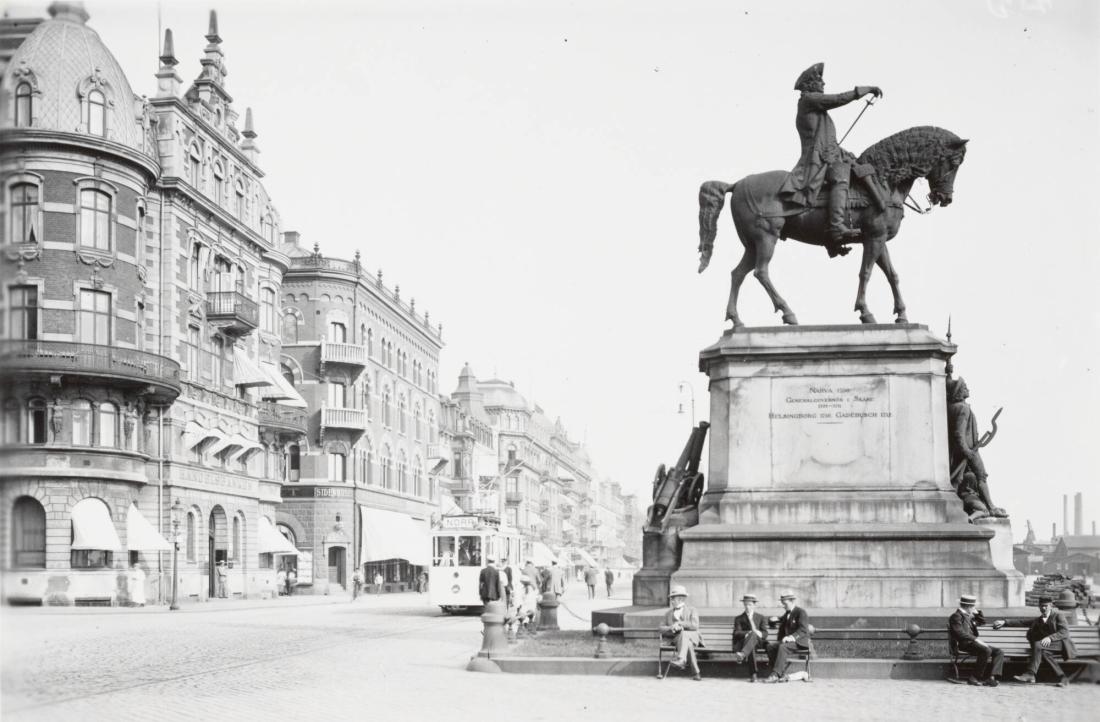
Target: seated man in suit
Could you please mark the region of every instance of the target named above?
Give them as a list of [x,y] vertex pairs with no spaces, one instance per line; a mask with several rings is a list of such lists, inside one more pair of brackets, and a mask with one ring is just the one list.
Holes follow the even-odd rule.
[[1011,626],[1029,626],[1027,638],[1031,646],[1031,657],[1026,673],[1015,676],[1015,680],[1025,683],[1035,683],[1038,671],[1044,658],[1058,677],[1058,686],[1063,687],[1068,686],[1069,681],[1055,657],[1055,653],[1060,653],[1064,660],[1072,660],[1077,654],[1065,619],[1061,612],[1053,609],[1053,599],[1047,595],[1039,598],[1039,616],[1031,620],[1011,620],[1005,623]]
[[734,621],[732,636],[733,648],[735,660],[739,663],[748,661],[752,673],[751,680],[755,682],[757,677],[757,667],[755,655],[755,648],[760,647],[766,648],[768,632],[765,617],[755,611],[757,599],[754,595],[746,594],[741,600],[745,611],[737,616]]
[[[998,686],[997,677],[1001,674],[1004,658],[1003,650],[999,649],[980,639],[978,626],[986,623],[980,611],[976,609],[977,598],[973,595],[961,595],[957,610],[950,616],[948,624],[949,632],[949,646],[977,657],[975,674],[966,681],[972,685]],[[999,628],[1004,625],[1004,620],[993,623],[994,628]]]
[[[785,610],[779,621],[777,637],[777,641],[768,645],[768,652],[772,667],[772,672],[764,681],[770,683],[789,681],[786,671],[789,663],[788,657],[792,652],[812,650],[811,632],[808,615],[805,610],[796,606],[796,596],[789,592],[780,596],[780,601]],[[809,677],[805,676],[803,681],[809,681]]]
[[686,605],[687,591],[682,585],[672,585],[669,594],[671,608],[666,612],[660,632],[675,635],[676,656],[670,663],[683,670],[690,662],[694,681],[702,680],[694,648],[704,645],[699,628],[699,617],[696,608]]

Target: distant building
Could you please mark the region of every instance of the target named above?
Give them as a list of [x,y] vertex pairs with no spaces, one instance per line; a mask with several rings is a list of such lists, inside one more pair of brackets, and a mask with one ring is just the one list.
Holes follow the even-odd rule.
[[1044,565],[1044,573],[1060,573],[1070,576],[1096,576],[1100,571],[1100,535],[1067,535],[1060,538],[1054,549],[1047,558]]
[[273,527],[289,447],[303,435],[304,419],[277,373],[281,350],[274,306],[289,260],[274,247],[279,218],[264,188],[250,114],[242,131],[228,91],[216,15],[212,14],[198,76],[185,91],[168,32],[160,59],[156,95],[147,101],[135,95],[123,70],[88,23],[81,3],[53,2],[46,21],[0,20],[0,175],[3,195],[0,372],[2,551],[5,594],[9,601],[126,604],[132,587],[126,569],[133,564],[145,571],[147,600],[163,599],[169,583],[172,504],[178,499],[180,597],[214,597],[216,562],[228,562],[230,596],[271,595],[279,552],[294,552]]
[[431,324],[428,314],[417,313],[414,299],[401,299],[400,289],[383,286],[382,273],[368,273],[357,256],[351,261],[323,256],[316,245],[311,253],[298,245],[297,233],[288,233],[282,251],[290,258],[282,289],[280,326],[285,354],[281,373],[309,403],[308,439],[294,451],[290,481],[281,489],[284,502],[277,515],[297,546],[312,555],[313,592],[347,588],[352,571],[359,565],[368,581],[381,574],[386,592],[409,589],[430,556],[430,523],[440,501],[434,473],[442,456],[439,443],[440,405],[437,390],[439,355],[443,345],[440,326]]

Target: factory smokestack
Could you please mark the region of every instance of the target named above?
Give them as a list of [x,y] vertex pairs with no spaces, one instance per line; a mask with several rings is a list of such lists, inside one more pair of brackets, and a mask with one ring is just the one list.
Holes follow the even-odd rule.
[[1074,534],[1079,535],[1083,534],[1083,493],[1077,492],[1074,498]]
[[1069,498],[1067,493],[1063,497],[1063,536],[1069,533]]
[[1057,539],[1057,527],[1056,522],[1052,522],[1052,533],[1051,540],[1052,542]]

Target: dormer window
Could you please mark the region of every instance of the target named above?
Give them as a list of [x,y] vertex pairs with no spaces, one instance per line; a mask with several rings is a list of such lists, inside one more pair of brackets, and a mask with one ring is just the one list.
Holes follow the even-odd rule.
[[85,120],[88,131],[91,135],[105,136],[106,132],[106,100],[102,92],[98,90],[93,90],[88,93],[86,108],[87,116]]
[[22,82],[17,85],[15,92],[15,112],[14,125],[17,127],[28,127],[32,125],[33,95],[33,91],[30,83]]

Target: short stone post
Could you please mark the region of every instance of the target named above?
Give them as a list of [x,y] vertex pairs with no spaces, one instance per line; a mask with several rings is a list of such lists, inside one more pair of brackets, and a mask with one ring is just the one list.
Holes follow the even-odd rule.
[[598,659],[603,659],[611,656],[608,646],[608,634],[610,630],[609,626],[605,623],[600,623],[593,630],[597,636],[598,640],[594,657]]
[[922,631],[921,627],[916,624],[910,624],[905,627],[904,631],[910,637],[908,646],[902,657],[905,660],[918,660],[922,658],[918,648],[917,638]]
[[493,656],[504,656],[507,652],[508,646],[504,630],[504,603],[500,601],[490,601],[485,606],[481,619],[483,623],[483,646],[467,666],[467,671],[500,672],[500,668],[494,663],[490,661]]
[[543,593],[537,604],[540,611],[537,631],[558,631],[560,628],[558,624],[557,611],[559,604],[556,594],[552,591],[548,591]]

